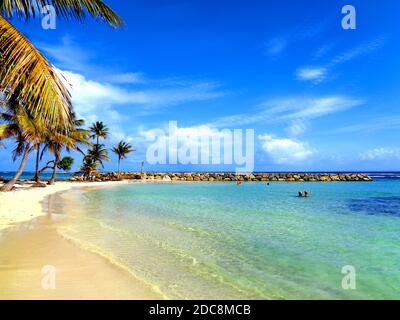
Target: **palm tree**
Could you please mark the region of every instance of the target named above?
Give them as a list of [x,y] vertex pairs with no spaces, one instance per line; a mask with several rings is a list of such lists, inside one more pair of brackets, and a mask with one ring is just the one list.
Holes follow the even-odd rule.
[[83,160],[83,164],[81,168],[80,169],[84,174],[85,177],[91,177],[97,173],[98,171],[97,167],[97,163],[91,158],[89,157],[85,157]]
[[62,125],[68,127],[72,127],[72,109],[71,96],[66,82],[50,64],[43,54],[38,51],[30,41],[7,20],[15,17],[27,20],[38,16],[42,7],[49,4],[54,7],[57,17],[72,19],[83,20],[88,14],[96,19],[102,20],[114,27],[122,26],[123,22],[102,0],[8,0],[1,0],[0,5],[0,90],[7,101],[14,95],[21,106],[26,109],[35,117],[40,114],[48,124],[54,127]]
[[131,145],[123,141],[120,141],[116,147],[112,148],[112,152],[114,152],[118,157],[118,178],[120,178],[120,163],[121,159],[125,159],[129,153],[134,152],[135,150]]
[[108,127],[102,122],[100,121],[96,121],[98,122],[93,123],[91,127],[89,129],[91,132],[92,133],[91,138],[96,138],[96,144],[99,144],[99,138],[107,139],[109,131]]
[[86,155],[85,158],[89,158],[93,160],[93,162],[97,164],[97,165],[101,165],[104,169],[104,166],[103,161],[110,161],[112,160],[108,157],[108,153],[103,144],[94,144],[91,149],[88,150]]
[[48,184],[54,184],[56,180],[56,173],[57,167],[61,159],[61,152],[64,147],[68,151],[76,150],[83,154],[83,153],[79,146],[82,145],[93,146],[88,140],[90,137],[89,131],[79,128],[84,124],[84,120],[73,120],[74,125],[73,129],[65,131],[66,130],[60,130],[52,133],[46,138],[45,142],[45,146],[42,152],[42,156],[47,149],[54,155],[54,160],[48,162],[41,172],[50,167],[53,170],[51,179],[49,180]]
[[0,119],[6,124],[0,124],[0,139],[14,138],[16,145],[15,149],[13,151],[13,161],[15,161],[17,157],[22,156],[22,159],[19,167],[16,173],[12,179],[1,187],[0,191],[10,191],[21,175],[25,166],[28,156],[34,145],[36,145],[42,138],[44,132],[46,131],[42,121],[43,120],[33,116],[31,112],[14,101],[11,104],[9,101],[6,105],[5,112],[0,113]]

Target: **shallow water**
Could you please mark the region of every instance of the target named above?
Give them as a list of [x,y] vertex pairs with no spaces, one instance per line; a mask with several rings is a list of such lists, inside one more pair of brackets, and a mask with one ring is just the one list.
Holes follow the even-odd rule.
[[[245,183],[239,187],[232,183],[164,183],[132,184],[97,190],[77,190],[58,195],[53,204],[63,200],[62,210],[69,215],[58,229],[61,234],[83,248],[99,253],[150,285],[167,298],[225,299],[367,299],[400,298],[400,180],[381,179],[370,183],[272,183],[268,186],[264,183]],[[341,268],[346,265],[354,266],[356,270],[356,290],[343,290]],[[307,189],[311,194],[311,198],[298,198],[296,193]]]

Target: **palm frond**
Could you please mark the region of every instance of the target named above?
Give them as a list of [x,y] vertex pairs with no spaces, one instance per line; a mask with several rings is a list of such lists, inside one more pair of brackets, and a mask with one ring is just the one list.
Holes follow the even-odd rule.
[[0,13],[2,16],[9,17],[17,16],[24,19],[34,18],[39,15],[42,7],[49,5],[54,7],[56,15],[68,19],[74,19],[81,20],[85,19],[88,14],[96,19],[98,19],[108,23],[113,27],[117,27],[123,25],[122,19],[109,7],[101,0],[2,0],[1,2]]
[[12,157],[13,161],[16,161],[17,158],[23,154],[25,147],[25,143],[24,139],[20,136],[16,138],[16,145],[12,152]]
[[18,127],[14,124],[0,124],[0,139],[7,139],[13,136],[17,133],[18,133]]
[[44,56],[31,44],[27,38],[23,35],[6,20],[0,15],[0,88],[4,89],[3,94],[7,100],[14,95],[19,104],[31,110],[34,115],[42,114],[48,124],[70,126],[72,107],[70,93],[65,84],[60,78]]

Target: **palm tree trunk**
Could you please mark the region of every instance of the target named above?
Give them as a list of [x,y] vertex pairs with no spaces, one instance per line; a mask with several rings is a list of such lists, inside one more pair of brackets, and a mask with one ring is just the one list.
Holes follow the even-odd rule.
[[35,182],[39,182],[40,179],[39,174],[39,164],[40,148],[40,144],[37,144],[36,149],[36,168],[35,175],[33,179]]
[[22,160],[18,169],[18,170],[15,175],[10,181],[3,185],[0,189],[1,192],[6,192],[10,191],[21,175],[25,166],[28,157],[30,146],[31,145],[27,144],[24,151]]
[[118,158],[118,179],[120,179],[120,160],[121,160],[119,156]]
[[58,154],[56,154],[54,163],[52,176],[48,183],[50,185],[54,185],[56,181],[56,173],[57,165],[59,161],[59,157],[60,158]]

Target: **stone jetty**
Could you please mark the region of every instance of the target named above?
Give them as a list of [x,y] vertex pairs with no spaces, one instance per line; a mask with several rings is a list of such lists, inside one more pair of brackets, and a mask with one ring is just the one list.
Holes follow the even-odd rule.
[[[124,180],[137,180],[160,181],[179,181],[198,182],[202,181],[217,182],[242,181],[261,182],[347,182],[352,182],[356,181],[363,182],[368,182],[372,181],[372,178],[366,174],[354,173],[250,173],[246,174],[228,173],[221,173],[201,172],[191,173],[169,172],[148,172],[144,173],[136,172],[122,172],[120,178]],[[117,173],[111,172],[113,173],[101,173],[91,179],[87,179],[81,175],[75,176],[70,179],[70,181],[115,181],[119,180]]]

